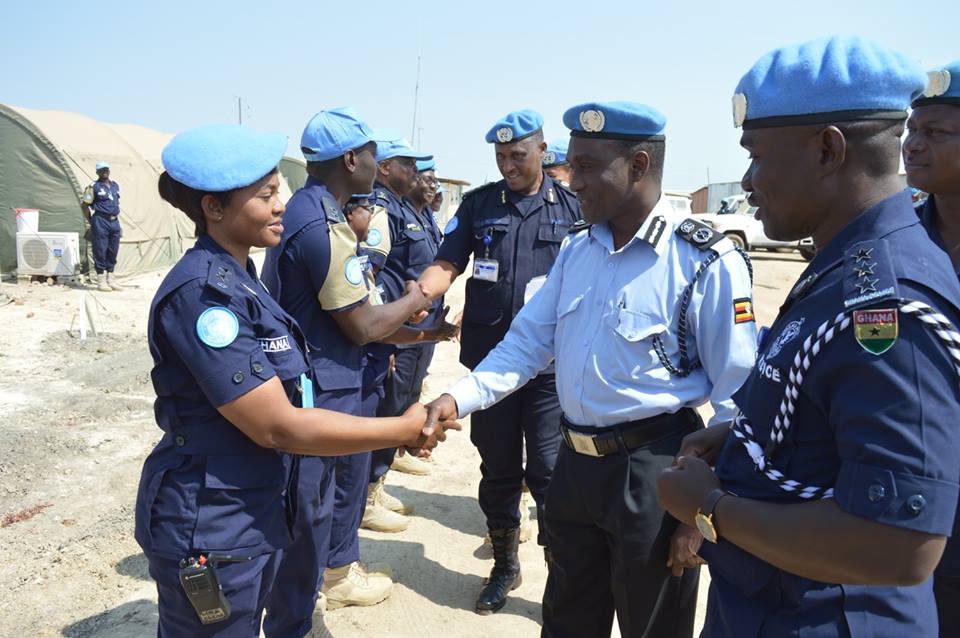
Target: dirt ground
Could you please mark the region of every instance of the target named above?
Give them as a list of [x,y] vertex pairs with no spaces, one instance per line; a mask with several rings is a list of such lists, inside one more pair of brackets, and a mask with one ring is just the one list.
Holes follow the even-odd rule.
[[[3,283],[0,302],[0,430],[0,626],[0,636],[48,636],[129,638],[155,635],[156,595],[144,557],[133,538],[133,511],[142,460],[161,435],[152,418],[151,361],[145,340],[148,306],[163,273],[152,273],[124,280],[127,290],[110,293],[86,292],[83,287]],[[368,562],[389,562],[395,568],[397,585],[391,598],[376,607],[335,610],[325,614],[326,627],[339,638],[364,636],[410,638],[429,636],[538,636],[540,604],[546,573],[540,549],[531,541],[521,546],[524,580],[501,613],[483,618],[472,612],[474,598],[490,566],[489,551],[482,546],[485,523],[476,502],[480,462],[466,428],[437,450],[432,474],[424,478],[390,473],[387,490],[417,508],[407,531],[394,535],[362,532],[362,558]],[[761,324],[768,324],[805,264],[796,253],[754,253],[756,313]],[[463,373],[456,344],[440,344],[426,384],[424,400],[432,399]],[[82,294],[95,306],[102,334],[78,340],[78,309]],[[455,309],[462,304],[462,280],[448,298]],[[701,615],[707,578],[701,580]]]

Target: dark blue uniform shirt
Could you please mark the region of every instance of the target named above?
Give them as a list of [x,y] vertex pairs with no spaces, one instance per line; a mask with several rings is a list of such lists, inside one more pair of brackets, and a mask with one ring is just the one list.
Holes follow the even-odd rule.
[[[823,347],[802,378],[790,429],[771,461],[786,477],[807,485],[834,486],[834,499],[844,511],[880,523],[937,535],[950,535],[957,505],[960,468],[955,455],[960,444],[958,378],[944,345],[917,318],[898,311],[898,336],[890,348],[878,356],[858,344],[852,324]],[[865,211],[819,251],[790,294],[759,350],[757,366],[734,398],[763,446],[779,411],[792,361],[806,339],[825,321],[857,309],[897,309],[899,299],[925,302],[956,325],[960,316],[960,286],[945,255],[931,242],[912,209],[909,193],[902,192]],[[915,587],[879,587],[822,583],[784,572],[721,539],[715,546],[705,542],[700,554],[708,561],[712,576],[705,637],[805,636],[935,637],[938,631],[931,581]],[[730,433],[715,468],[724,488],[742,497],[775,502],[799,502],[801,498],[782,489],[756,469],[742,442]]]
[[[320,391],[345,390],[358,389],[357,406],[359,410],[359,390],[362,385],[362,350],[343,333],[330,313],[345,310],[367,301],[368,294],[364,282],[361,262],[356,253],[356,240],[335,200],[323,184],[309,176],[306,184],[293,195],[287,205],[283,220],[284,230],[280,245],[268,249],[263,269],[263,279],[271,293],[289,313],[297,318],[311,346],[310,356]],[[322,408],[323,396],[321,392],[317,406]]]
[[89,206],[95,213],[99,213],[116,216],[120,214],[120,208],[119,204],[120,194],[120,188],[117,182],[111,180],[108,184],[100,180],[92,183],[90,187],[92,189],[93,201]]
[[[955,519],[953,533],[947,543],[943,556],[937,568],[937,573],[948,576],[960,577],[960,515]],[[942,238],[936,226],[937,214],[935,196],[930,196],[917,209],[922,223],[933,241],[946,252]],[[960,278],[960,264],[955,269]],[[960,464],[960,450],[958,450],[957,459]]]
[[[287,489],[295,463],[290,455],[260,447],[217,412],[217,407],[233,401],[273,377],[279,377],[292,403],[300,405],[298,377],[309,370],[304,337],[295,321],[268,295],[250,261],[243,267],[207,235],[202,235],[167,275],[154,298],[150,312],[148,339],[155,366],[151,374],[156,394],[155,415],[164,435],[144,463],[136,506],[136,539],[146,553],[179,560],[196,551],[228,551],[246,556],[271,552],[288,545],[293,513]],[[202,337],[205,311],[221,318],[216,341]]]
[[548,273],[570,228],[580,217],[580,208],[575,196],[557,181],[544,174],[540,190],[532,196],[524,196],[509,190],[503,180],[480,187],[466,195],[449,225],[436,259],[451,263],[462,272],[466,270],[470,257],[496,259],[500,265],[497,282],[481,280],[473,277],[467,280],[465,306],[462,320],[460,361],[469,368],[474,368],[505,335],[513,319],[523,306],[525,289],[530,280]]

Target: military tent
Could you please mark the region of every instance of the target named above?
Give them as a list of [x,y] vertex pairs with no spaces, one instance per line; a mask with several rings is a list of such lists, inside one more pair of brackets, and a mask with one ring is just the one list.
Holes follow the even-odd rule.
[[[182,213],[161,200],[157,192],[157,179],[162,170],[160,154],[171,135],[136,125],[103,123],[75,113],[26,109],[0,104],[0,268],[5,273],[16,268],[16,222],[13,208],[34,208],[40,210],[39,231],[74,231],[83,236],[84,226],[80,200],[84,188],[97,178],[93,167],[98,160],[111,164],[111,176],[121,187],[121,222],[123,231],[117,269],[118,273],[134,273],[169,266],[194,242],[193,223]],[[286,158],[281,163],[281,190],[284,201],[289,198],[291,185],[300,185],[306,179],[302,160]],[[81,239],[81,266],[85,272],[93,260],[89,242]]]

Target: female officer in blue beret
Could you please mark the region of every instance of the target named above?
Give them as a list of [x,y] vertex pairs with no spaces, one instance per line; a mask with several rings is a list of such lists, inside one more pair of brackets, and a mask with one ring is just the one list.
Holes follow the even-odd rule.
[[180,134],[164,149],[159,195],[187,214],[196,225],[198,241],[168,273],[153,300],[147,335],[155,364],[151,374],[157,396],[154,412],[164,435],[144,463],[136,506],[136,538],[144,550],[159,591],[159,636],[258,636],[264,604],[295,518],[298,455],[340,455],[400,445],[418,448],[435,446],[434,437],[422,435],[426,413],[418,404],[396,419],[367,419],[311,408],[314,396],[304,337],[297,323],[267,294],[249,257],[249,248],[275,246],[281,238],[284,206],[279,197],[278,164],[287,146],[284,136],[261,134],[239,126],[207,126]]

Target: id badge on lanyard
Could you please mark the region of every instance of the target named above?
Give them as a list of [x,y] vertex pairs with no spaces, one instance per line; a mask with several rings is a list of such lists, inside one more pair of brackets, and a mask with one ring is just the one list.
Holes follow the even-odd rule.
[[492,229],[488,229],[482,240],[485,247],[485,253],[484,258],[475,259],[474,266],[473,277],[482,281],[497,282],[499,273],[499,264],[497,260],[490,258],[490,247],[492,243]]

